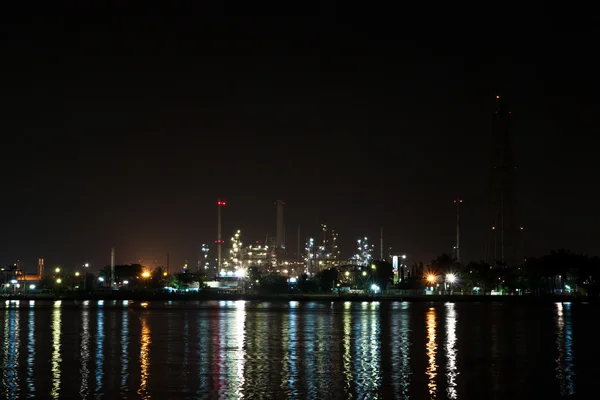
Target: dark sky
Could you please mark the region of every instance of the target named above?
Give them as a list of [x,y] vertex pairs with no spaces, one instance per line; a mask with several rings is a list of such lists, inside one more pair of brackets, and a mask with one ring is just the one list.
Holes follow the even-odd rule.
[[297,223],[301,223],[303,235],[316,235],[321,221],[338,230],[343,254],[350,257],[356,238],[367,235],[377,243],[381,224],[385,230],[385,246],[409,255],[409,261],[428,260],[451,250],[455,240],[455,196],[462,197],[462,259],[479,260],[490,223],[486,219],[487,183],[495,94],[509,98],[515,120],[520,220],[526,229],[525,254],[537,256],[557,247],[598,255],[600,217],[597,208],[598,83],[596,23],[564,10],[537,10],[518,19],[484,10],[452,10],[456,15],[440,10],[432,17],[424,11],[333,7],[333,2],[296,11],[304,16],[257,17],[225,6],[209,10],[180,10],[187,17],[166,17],[169,11],[142,17],[106,17],[80,9],[61,16],[16,16],[4,19],[0,34],[2,54],[0,103],[2,198],[0,209],[0,261],[6,264],[18,259],[32,271],[37,257],[45,257],[47,265],[109,264],[110,246],[116,245],[118,264],[143,258],[163,260],[168,250],[175,266],[188,259],[194,266],[201,243],[212,243],[216,235],[216,198],[227,199],[223,231],[227,238],[239,227],[247,243],[275,233],[275,199],[286,200],[287,246],[295,252]]

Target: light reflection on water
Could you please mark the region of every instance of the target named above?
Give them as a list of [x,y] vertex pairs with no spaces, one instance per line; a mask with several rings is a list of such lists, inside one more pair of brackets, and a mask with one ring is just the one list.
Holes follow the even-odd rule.
[[85,307],[82,311],[81,334],[80,356],[81,362],[80,374],[81,380],[79,393],[83,399],[87,399],[89,394],[89,376],[90,372],[89,370],[90,356],[91,358],[90,349],[89,310]]
[[298,339],[297,324],[297,315],[295,310],[296,304],[291,304],[297,302],[290,302],[290,312],[283,315],[282,323],[284,324],[282,330],[282,349],[283,353],[282,368],[283,370],[281,386],[285,393],[290,396],[297,396],[298,363],[297,344]]
[[352,304],[351,302],[344,302],[343,325],[343,363],[344,385],[344,391],[346,398],[350,399],[353,398],[352,391],[353,375],[352,371],[351,330],[351,313],[350,311]]
[[128,391],[129,374],[128,369],[129,371],[129,312],[127,308],[123,308],[122,312],[121,331],[121,336],[120,340],[121,346],[121,370],[120,393],[122,397],[126,396]]
[[[36,355],[35,350],[35,310],[34,308],[30,308],[28,312],[28,323],[27,346],[27,398],[35,398],[35,393],[36,389],[34,368]],[[34,305],[29,305],[32,307]]]
[[19,367],[20,337],[20,319],[19,310],[14,307],[10,304],[6,304],[10,309],[5,310],[4,321],[4,339],[3,344],[4,350],[4,354],[2,366],[2,378],[3,398],[8,399],[15,399],[19,398],[20,385],[19,380]]
[[391,362],[391,366],[395,379],[392,380],[392,384],[395,398],[408,399],[411,376],[412,374],[410,364],[410,346],[411,348],[410,335],[409,302],[403,302],[395,305],[393,309],[397,318],[392,318],[390,333],[391,352],[392,356]]
[[52,358],[51,362],[52,368],[52,387],[51,394],[52,398],[56,399],[60,398],[61,386],[61,365],[62,361],[61,354],[61,301],[56,301],[54,305],[52,323]]
[[448,399],[457,399],[458,395],[456,387],[457,383],[458,368],[457,367],[456,330],[457,318],[454,303],[446,303],[446,340],[445,349],[447,362],[446,363],[446,371],[447,383],[446,394]]
[[140,385],[137,393],[139,394],[141,399],[150,399],[150,393],[148,389],[148,383],[150,375],[150,351],[149,347],[151,342],[151,331],[147,319],[146,313],[144,313],[140,316],[141,324],[140,349],[140,356],[139,360],[140,364]]
[[364,301],[361,305],[361,315],[357,322],[357,332],[354,337],[355,341],[353,358],[355,375],[357,378],[354,383],[357,396],[360,399],[368,398],[372,399],[376,399],[380,398],[381,371],[380,370],[381,365],[380,352],[381,345],[379,327],[380,319],[378,311],[379,303],[374,302],[370,303]]
[[95,385],[95,393],[96,397],[102,396],[103,392],[104,364],[104,310],[99,307],[103,305],[99,300],[98,305],[97,316],[96,337],[95,376],[96,380]]
[[437,396],[437,388],[436,381],[438,365],[436,363],[437,348],[436,337],[436,330],[437,326],[436,315],[436,311],[434,307],[430,307],[426,315],[427,342],[426,343],[426,352],[428,360],[428,365],[426,370],[426,374],[428,378],[428,383],[427,385],[429,394],[431,399],[435,399]]
[[[561,303],[549,308],[519,308],[514,321],[506,317],[505,305],[439,304],[434,307],[421,303],[301,303],[257,303],[240,301],[216,303],[171,304],[166,311],[159,303],[133,304],[91,302],[78,306],[63,302],[33,304],[8,302],[0,311],[2,381],[0,388],[0,398],[72,398],[79,391],[80,398],[227,399],[257,398],[296,399],[310,398],[377,399],[389,392],[391,398],[404,398],[413,400],[439,398],[471,398],[478,393],[485,398],[496,398],[514,392],[513,398],[549,398],[574,394],[584,374],[575,379],[573,330],[577,325],[575,304]],[[551,385],[533,387],[526,375],[533,369],[546,376],[539,381],[554,379],[556,393],[550,393]],[[537,358],[539,352],[558,355],[552,367]],[[555,333],[540,331],[536,321],[544,319],[555,326]],[[514,368],[515,354],[529,366],[524,369]],[[507,332],[520,332],[518,340],[506,340]],[[580,343],[593,351],[595,343]]]
[[315,376],[316,372],[315,367],[315,342],[317,339],[316,334],[315,319],[306,314],[302,314],[302,320],[303,328],[302,330],[304,338],[303,345],[304,343],[304,352],[302,357],[305,367],[305,380],[307,391],[307,398],[316,398],[317,394],[317,388],[315,384]]
[[572,324],[571,303],[556,303],[556,341],[558,356],[556,359],[556,368],[557,378],[559,382],[562,396],[569,396],[574,394],[574,358],[572,340],[573,333],[572,330]]

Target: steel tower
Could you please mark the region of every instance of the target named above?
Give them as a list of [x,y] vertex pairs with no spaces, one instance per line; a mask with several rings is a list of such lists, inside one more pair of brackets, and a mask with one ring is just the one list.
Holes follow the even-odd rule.
[[494,144],[490,168],[490,182],[489,199],[490,225],[491,239],[488,246],[486,258],[491,265],[513,267],[521,264],[522,260],[520,253],[520,229],[517,218],[516,177],[516,167],[513,149],[512,114],[501,96],[496,96],[496,109],[494,115],[493,133]]
[[221,208],[225,206],[226,202],[219,199],[217,201],[218,216],[217,214],[217,239],[215,242],[217,245],[218,252],[217,271],[217,277],[220,277],[221,270],[222,266],[222,246],[224,242],[222,238],[222,223]]

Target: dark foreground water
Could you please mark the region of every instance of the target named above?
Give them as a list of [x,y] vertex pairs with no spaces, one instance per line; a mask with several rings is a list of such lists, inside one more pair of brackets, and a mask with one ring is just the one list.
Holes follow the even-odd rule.
[[176,303],[90,302],[76,303],[15,301],[0,305],[1,373],[0,398],[129,399],[234,399],[238,398],[309,399],[435,399],[547,399],[565,397],[596,398],[599,378],[597,321],[600,313],[595,305],[563,303],[540,305],[489,303],[378,303],[218,302]]

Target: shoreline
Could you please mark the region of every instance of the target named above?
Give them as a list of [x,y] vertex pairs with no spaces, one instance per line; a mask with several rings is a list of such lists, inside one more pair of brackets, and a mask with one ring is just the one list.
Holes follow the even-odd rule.
[[393,295],[379,295],[375,296],[355,295],[346,295],[342,296],[321,294],[322,295],[276,294],[230,294],[208,293],[180,294],[135,292],[118,292],[114,293],[95,293],[90,294],[76,293],[56,295],[46,294],[33,294],[0,296],[0,299],[8,301],[15,300],[29,301],[42,300],[52,301],[56,300],[73,301],[98,300],[111,301],[176,301],[180,302],[197,301],[234,301],[243,300],[247,301],[278,302],[298,301],[303,302],[370,302],[374,301],[383,302],[432,302],[513,303],[554,303],[558,302],[595,303],[600,302],[600,298],[596,297],[571,296],[567,295],[538,295],[512,296],[470,295],[409,295],[405,296]]

